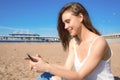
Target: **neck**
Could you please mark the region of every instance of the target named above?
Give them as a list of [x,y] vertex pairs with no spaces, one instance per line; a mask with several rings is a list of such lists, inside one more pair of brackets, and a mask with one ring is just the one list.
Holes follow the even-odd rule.
[[83,42],[88,40],[95,35],[94,33],[90,31],[83,25],[81,31],[81,33],[77,35],[79,40],[81,41],[79,42]]

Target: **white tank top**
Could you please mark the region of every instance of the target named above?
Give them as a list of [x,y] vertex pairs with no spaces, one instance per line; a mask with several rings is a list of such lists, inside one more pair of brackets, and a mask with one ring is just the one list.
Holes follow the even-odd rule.
[[[114,80],[114,78],[111,72],[110,65],[110,60],[111,56],[109,59],[105,61],[103,60],[101,60],[101,61],[97,67],[96,67],[92,73],[89,73],[91,74],[87,76],[84,80]],[[76,49],[76,47],[74,44],[74,49],[75,57],[74,64],[76,72],[77,71],[79,71],[82,66],[85,62],[90,54],[92,45],[98,37],[96,37],[90,45],[88,51],[87,57],[81,62],[79,60]],[[112,54],[112,53],[113,52],[109,53]],[[101,37],[100,35],[99,37]]]

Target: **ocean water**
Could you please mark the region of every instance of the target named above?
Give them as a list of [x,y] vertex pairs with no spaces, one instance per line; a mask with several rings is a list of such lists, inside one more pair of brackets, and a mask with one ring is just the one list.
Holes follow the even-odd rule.
[[112,39],[106,39],[108,43],[116,43],[120,44],[120,38],[116,38]]

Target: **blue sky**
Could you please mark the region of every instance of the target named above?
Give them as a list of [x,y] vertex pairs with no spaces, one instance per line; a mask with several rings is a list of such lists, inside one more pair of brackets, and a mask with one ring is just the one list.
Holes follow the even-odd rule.
[[41,35],[42,36],[57,36],[57,19],[59,11],[62,7],[64,5],[69,2],[74,2],[76,1],[81,3],[87,10],[89,14],[93,24],[97,30],[98,30],[103,34],[109,34],[116,33],[120,33],[120,0],[0,0],[0,35],[7,34],[15,32],[23,31],[22,32],[28,31],[33,33],[37,33]]

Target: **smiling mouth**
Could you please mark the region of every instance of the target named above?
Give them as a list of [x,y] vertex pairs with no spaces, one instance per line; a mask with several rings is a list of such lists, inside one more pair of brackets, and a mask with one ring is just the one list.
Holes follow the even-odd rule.
[[72,29],[71,28],[66,30],[69,31],[67,32],[72,33]]

